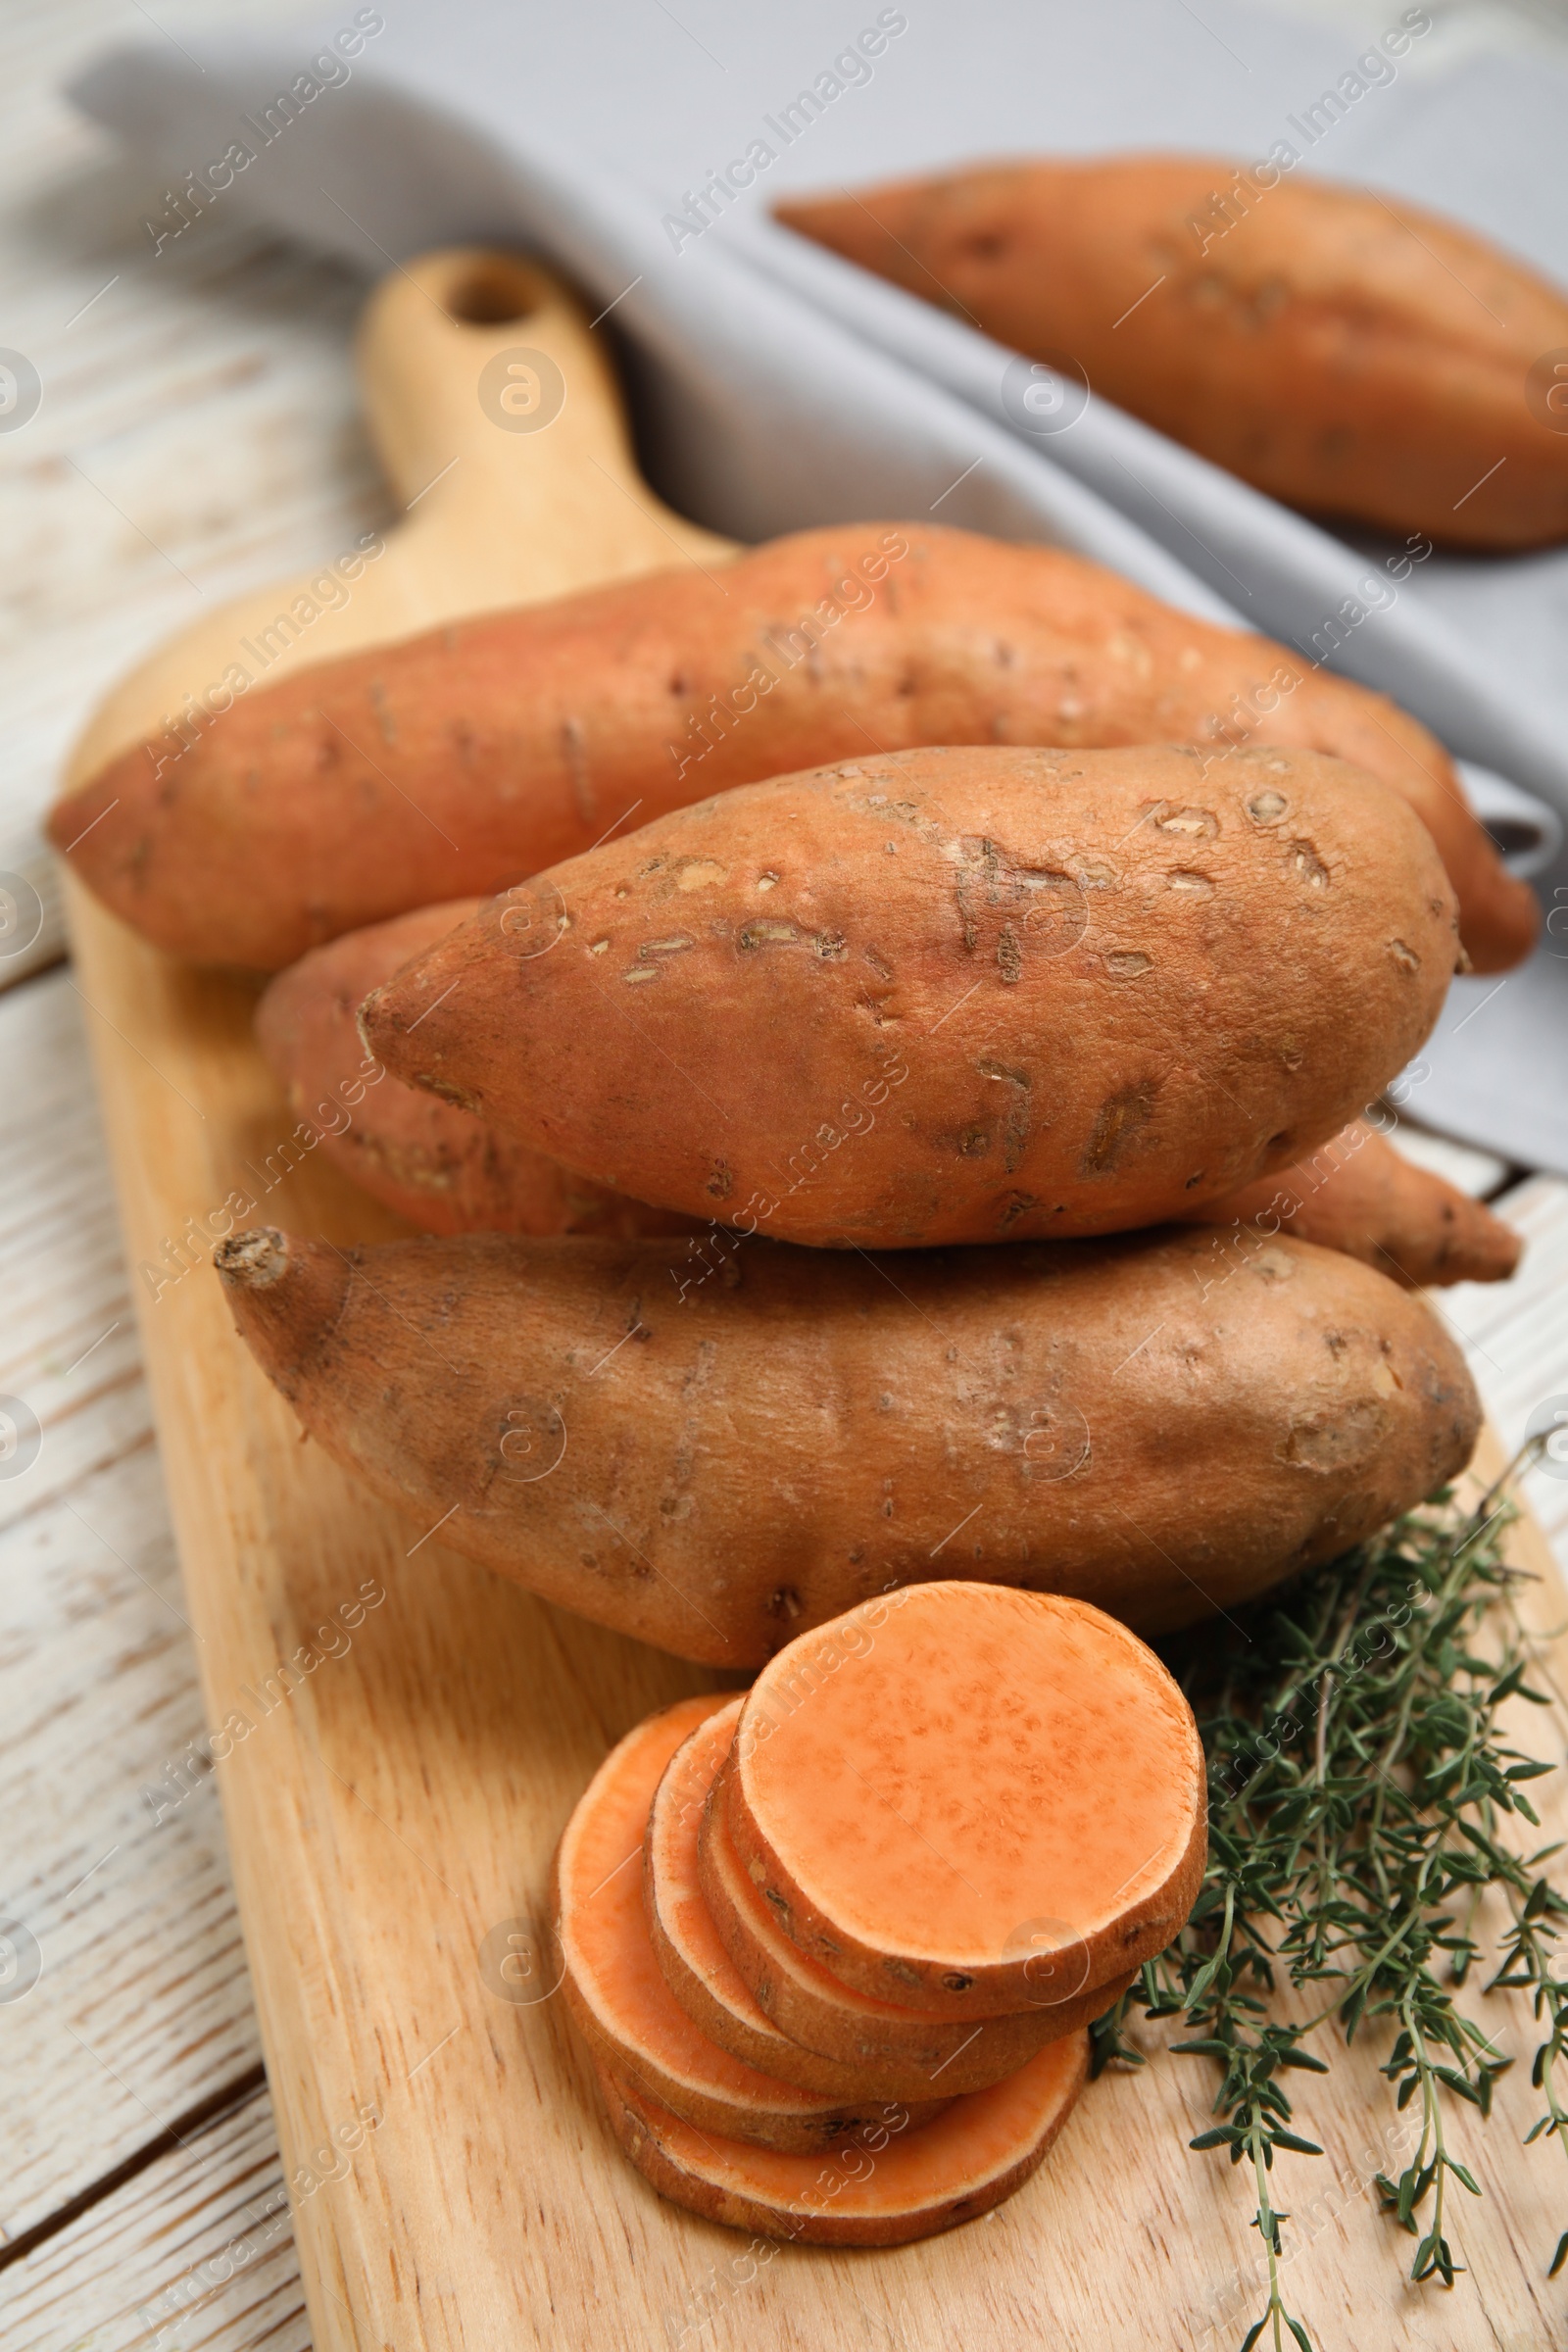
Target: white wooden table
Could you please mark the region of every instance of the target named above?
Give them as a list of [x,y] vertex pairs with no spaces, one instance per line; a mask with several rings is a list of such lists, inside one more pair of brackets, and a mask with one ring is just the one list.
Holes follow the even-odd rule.
[[[95,1019],[67,967],[36,823],[67,742],[111,677],[212,599],[299,568],[385,519],[384,495],[358,423],[346,344],[364,289],[350,274],[214,218],[155,257],[140,223],[159,199],[54,94],[74,62],[113,39],[157,37],[137,0],[14,0],[0,24],[0,344],[28,354],[46,381],[43,410],[22,432],[3,437],[6,762],[0,772],[0,868],[29,876],[44,902],[44,927],[30,952],[0,960],[0,1393],[24,1398],[43,1426],[42,1451],[24,1476],[0,1476],[0,1914],[22,1925],[19,1976],[0,1984],[0,2335],[9,2352],[302,2351],[309,2339],[215,1793],[193,1759],[203,1718],[86,1056],[84,1027]],[[1496,1187],[1531,1247],[1514,1283],[1444,1297],[1494,1418],[1512,1443],[1541,1399],[1568,1391],[1568,1189],[1404,1132],[1401,1137],[1478,1192]],[[1536,1477],[1532,1496],[1568,1568],[1568,1483]],[[1481,2340],[1461,2290],[1432,2320],[1455,2344]],[[159,22],[236,21],[236,7],[209,0]],[[1531,39],[1552,36],[1552,0],[1533,0]],[[248,18],[292,13],[265,0]]]

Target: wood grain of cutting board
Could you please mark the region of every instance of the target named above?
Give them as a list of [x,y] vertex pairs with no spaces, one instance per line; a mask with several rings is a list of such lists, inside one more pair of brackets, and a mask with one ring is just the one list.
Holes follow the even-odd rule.
[[[455,1554],[368,1496],[314,1446],[235,1337],[197,1233],[239,1192],[263,1219],[345,1245],[406,1230],[310,1153],[283,1171],[293,1117],[250,1039],[257,982],[176,965],[70,886],[71,925],[132,1269],[242,1917],[318,2352],[514,2352],[517,2346],[898,2347],[898,2351],[1235,2345],[1259,2306],[1236,2274],[1256,2262],[1246,2184],[1221,2161],[1185,2152],[1213,2092],[1205,2064],[1159,2055],[1145,2075],[1093,2085],[1043,2173],[998,2213],[924,2245],[876,2253],[763,2247],[662,2202],[614,2150],[565,2018],[541,1926],[551,1853],[566,1815],[608,1746],[647,1710],[718,1679],[554,1609]],[[288,649],[290,667],[480,610],[687,560],[717,566],[733,551],[663,509],[637,477],[615,389],[582,311],[541,272],[501,256],[434,255],[390,278],[370,307],[363,351],[368,406],[395,489],[415,511],[354,597]],[[1558,2151],[1518,2145],[1537,2108],[1522,2067],[1506,2078],[1490,2126],[1461,2111],[1452,2137],[1488,2193],[1450,2218],[1469,2274],[1450,2294],[1406,2285],[1408,2247],[1377,2214],[1370,2172],[1398,2169],[1397,2123],[1372,2039],[1299,2093],[1301,2125],[1329,2153],[1282,2161],[1275,2192],[1295,2214],[1288,2292],[1321,2347],[1542,2346],[1558,2339],[1566,2293],[1544,2278],[1568,2203]],[[283,589],[215,614],[120,688],[77,747],[76,778],[148,733],[288,599]],[[560,368],[564,402],[537,430],[497,424],[479,378],[538,396],[540,353]],[[1564,1602],[1545,1544],[1527,1521],[1514,1531],[1542,1627],[1560,1624]],[[1485,2006],[1506,2047],[1533,2047],[1524,2002],[1495,1995]],[[1555,1728],[1532,1715],[1521,1741],[1561,1760]]]

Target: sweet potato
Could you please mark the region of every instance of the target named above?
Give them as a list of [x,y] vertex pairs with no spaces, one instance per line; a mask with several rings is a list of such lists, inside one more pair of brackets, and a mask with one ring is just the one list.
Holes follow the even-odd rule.
[[710,2135],[680,2121],[610,2069],[599,2069],[599,2081],[612,2128],[628,2159],[663,2196],[713,2221],[792,2242],[868,2246],[903,2244],[953,2228],[994,2208],[1023,2183],[1042,2162],[1087,2081],[1088,2036],[1080,2034],[1054,2041],[1004,2082],[958,2100],[935,2122],[902,2131],[896,2121],[863,2130],[827,2159],[789,2156]]
[[437,900],[497,891],[594,844],[613,828],[791,768],[918,745],[1001,742],[1093,746],[1186,739],[1217,762],[1247,740],[1325,750],[1358,763],[1406,797],[1432,832],[1460,897],[1464,942],[1478,971],[1504,967],[1528,952],[1539,916],[1534,894],[1507,874],[1467,807],[1455,767],[1432,735],[1389,702],[1263,639],[1200,623],[1073,555],[929,527],[859,522],[803,533],[760,548],[713,576],[694,567],[609,586],[552,605],[478,616],[408,642],[307,668],[238,700],[212,723],[122,755],[55,810],[50,836],[99,897],[163,948],[204,960],[278,968],[329,938]]
[[[1454,963],[1453,902],[1430,840],[1398,797],[1322,755],[1247,752],[1204,778],[1191,749],[1150,747],[1074,755],[1004,749],[925,750],[775,779],[676,813],[537,877],[450,934],[367,1001],[364,1042],[394,1074],[434,1090],[592,1179],[667,1207],[815,1246],[894,1248],[1126,1230],[1181,1214],[1281,1168],[1339,1131],[1409,1060],[1436,1021]],[[518,956],[513,917],[531,938],[541,904],[557,910],[553,950]]]
[[891,2080],[886,2068],[835,2060],[796,2044],[760,2007],[731,1959],[708,1910],[698,1875],[698,1834],[710,1789],[730,1744],[742,1702],[737,1696],[697,1724],[671,1758],[655,1792],[644,1838],[643,1898],[654,1953],[667,1985],[686,2014],[708,2038],[760,2073],[835,2098],[926,2094],[929,2085]]
[[1250,172],[1214,157],[1135,155],[1064,162],[1002,162],[778,206],[778,217],[796,229],[930,301],[961,313],[1004,345],[1076,368],[1096,391],[1288,504],[1470,547],[1512,549],[1553,544],[1568,536],[1568,441],[1547,407],[1553,356],[1568,347],[1568,297],[1485,238],[1411,204],[1315,178],[1286,177],[1297,152],[1284,140]]
[[1266,1244],[1182,1227],[1105,1243],[1023,1246],[874,1259],[742,1243],[701,1283],[680,1244],[466,1238],[405,1241],[345,1252],[261,1229],[230,1238],[215,1254],[239,1330],[314,1437],[417,1526],[564,1606],[677,1653],[730,1667],[759,1666],[790,1638],[891,1587],[946,1575],[1078,1593],[1148,1633],[1188,1623],[1354,1544],[1463,1467],[1480,1426],[1476,1396],[1458,1348],[1424,1303],[1354,1261],[1282,1237]]
[[470,899],[415,910],[314,950],[270,982],[256,1010],[256,1037],[297,1114],[318,1125],[322,1153],[363,1189],[426,1231],[445,1234],[481,1230],[537,1235],[582,1233],[617,1236],[694,1232],[699,1224],[677,1213],[650,1207],[582,1179],[450,1103],[388,1077],[351,1108],[339,1098],[344,1078],[359,1070],[364,1051],[355,1020],[363,998],[478,909]]
[[[781,2081],[799,2080],[838,2096],[878,2094],[915,2099],[984,2087],[1023,2062],[1057,2032],[1083,2028],[1091,2012],[990,2021],[982,2034],[948,2019],[852,1995],[786,1943],[776,1961],[771,1946],[752,1938],[744,1974],[727,1947],[748,1930],[725,1884],[718,1898],[727,1923],[722,1936],[705,1890],[699,1843],[711,1788],[729,1748],[743,1701],[736,1699],[698,1726],[672,1760],[656,1795],[645,1840],[645,1900],[656,1956],[677,2000],[710,2038]],[[801,2042],[781,2022],[787,2016],[804,2021],[808,2038]],[[769,1996],[766,2011],[748,1987],[755,1977]],[[772,1979],[786,1981],[782,2000],[775,1995]],[[818,2053],[825,2041],[837,2054]]]
[[[700,1874],[705,1902],[736,1968],[769,2017],[797,2042],[842,2061],[869,2066],[906,2096],[917,2099],[940,2087],[961,2092],[984,2087],[1015,2070],[1048,2042],[1081,2031],[1132,1984],[1136,1971],[1127,1971],[1089,1992],[1075,1985],[1075,1954],[1062,1946],[1036,1950],[1041,1981],[1032,2006],[1005,2016],[956,2019],[864,1994],[849,1987],[790,1940],[736,1856],[721,1808],[709,1804],[700,1833]],[[1066,1973],[1052,1970],[1059,1957]]]
[[[572,2018],[596,2057],[698,2129],[795,2153],[822,2150],[882,2120],[884,2101],[846,2103],[770,2079],[710,2042],[675,2000],[655,1959],[636,1866],[654,1788],[671,1755],[701,1720],[725,1702],[721,1693],[680,1702],[638,1725],[608,1756],[571,1816],[556,1857],[552,1907],[564,1965],[564,1987]],[[938,2094],[911,2116],[917,2124],[941,2112],[948,2101]]]
[[[394,919],[313,951],[270,985],[257,1011],[257,1037],[298,1114],[318,1121],[323,1151],[360,1186],[425,1231],[623,1235],[705,1231],[710,1224],[639,1203],[568,1173],[454,1103],[386,1076],[349,1114],[335,1090],[364,1057],[356,1020],[361,999],[479,908],[479,901],[460,901]],[[1363,1121],[1353,1122],[1309,1158],[1186,1214],[1189,1221],[1244,1224],[1347,1250],[1409,1287],[1505,1279],[1518,1263],[1520,1238],[1482,1204],[1407,1159]]]
[[1076,1598],[943,1580],[876,1599],[794,1641],[755,1680],[713,1794],[740,1862],[790,1940],[854,1990],[969,2019],[1014,2015],[1039,1998],[1040,1941],[1068,1977],[1053,1989],[1087,1993],[1157,1956],[1187,1921],[1207,1858],[1202,1747],[1189,1704],[1161,1660],[1123,1625]]
[[1406,1158],[1365,1120],[1356,1120],[1311,1155],[1190,1214],[1190,1219],[1217,1226],[1231,1223],[1267,1237],[1287,1227],[1294,1236],[1355,1256],[1406,1287],[1440,1287],[1460,1282],[1505,1280],[1515,1271],[1522,1250],[1521,1237],[1482,1203]]

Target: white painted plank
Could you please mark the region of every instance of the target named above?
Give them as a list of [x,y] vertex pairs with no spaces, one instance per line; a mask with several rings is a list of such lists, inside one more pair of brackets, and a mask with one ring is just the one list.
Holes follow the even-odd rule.
[[[164,2157],[0,2275],[0,2332],[9,2352],[308,2352],[311,2343],[269,2101],[263,2091],[238,2111]],[[331,2195],[334,2184],[327,2180],[316,2193]]]

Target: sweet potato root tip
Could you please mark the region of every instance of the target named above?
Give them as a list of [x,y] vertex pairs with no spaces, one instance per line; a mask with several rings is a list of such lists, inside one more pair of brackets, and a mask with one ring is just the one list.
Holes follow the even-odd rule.
[[1201,1880],[1207,1841],[1202,1750],[1188,1702],[1160,1660],[1122,1625],[1078,1600],[953,1582],[910,1588],[795,1640],[755,1681],[715,1794],[739,1860],[795,1944],[858,1992],[907,2000],[948,2016],[993,2017],[1028,2008],[1043,1968],[1086,1992],[1158,1954],[1183,1926]]
[[1479,1402],[1458,1348],[1425,1303],[1352,1259],[1281,1237],[1238,1249],[1235,1232],[1183,1226],[1109,1242],[906,1254],[886,1261],[748,1243],[697,1278],[686,1244],[466,1238],[411,1240],[345,1253],[290,1237],[285,1274],[268,1289],[227,1288],[238,1328],[322,1447],[416,1524],[559,1604],[685,1656],[731,1668],[761,1666],[791,1635],[941,1566],[986,1582],[1076,1592],[1150,1633],[1172,1629],[1356,1544],[1464,1467],[1479,1428]]
[[[674,1751],[705,1717],[725,1704],[722,1693],[690,1699],[647,1720],[624,1739],[601,1767],[571,1817],[556,1857],[554,1906],[569,2012],[596,2058],[705,2133],[717,2132],[787,2152],[820,2151],[882,2120],[877,2099],[849,2104],[764,2076],[709,2039],[674,1999],[655,1959],[636,1865],[656,1786]],[[912,2119],[918,2123],[941,2112],[947,2101],[937,2095]]]
[[273,1228],[251,1228],[221,1241],[214,1250],[213,1262],[224,1284],[232,1289],[255,1292],[268,1289],[284,1278],[289,1267],[289,1241],[283,1233]]
[[699,1849],[700,1880],[709,1913],[741,1977],[778,2029],[809,2050],[872,2068],[904,2097],[920,2098],[938,2086],[960,2092],[983,2088],[1014,2072],[1048,2042],[1081,2031],[1127,1989],[1137,1971],[1128,1971],[1090,1993],[1052,1983],[1035,1984],[1031,2006],[1015,2014],[983,2019],[946,2017],[861,1993],[845,1984],[788,1939],[760,1892],[736,1858],[720,1807],[710,1802],[705,1810]]
[[1485,1205],[1410,1160],[1364,1121],[1356,1120],[1311,1155],[1194,1211],[1183,1221],[1245,1227],[1261,1237],[1286,1229],[1292,1236],[1358,1258],[1406,1288],[1505,1280],[1516,1270],[1523,1239]]
[[612,2069],[600,2068],[598,2079],[612,2132],[631,2162],[663,2196],[708,2218],[790,2242],[870,2246],[895,2245],[931,2235],[989,2211],[1023,2184],[1042,2162],[1083,2088],[1088,2069],[1088,2037],[1076,2034],[1051,2045],[1005,2082],[960,2098],[938,2120],[913,2128],[891,2122],[860,2131],[830,2157],[792,2157],[705,2134],[663,2110]]
[[1316,753],[1241,753],[1211,764],[1188,748],[1151,746],[1068,754],[994,747],[910,752],[772,779],[670,815],[534,879],[570,916],[553,952],[519,957],[492,913],[460,927],[381,989],[364,1011],[370,1050],[399,1076],[455,1094],[519,1142],[652,1201],[816,1247],[894,1248],[1107,1233],[1182,1216],[1327,1140],[1382,1089],[1430,1034],[1454,965],[1453,901],[1433,846],[1406,805],[1369,777]]
[[[1510,878],[1468,807],[1453,763],[1429,732],[1388,701],[1263,638],[1215,627],[1158,603],[1114,574],[1056,549],[1009,545],[929,525],[870,523],[800,533],[742,556],[717,582],[693,568],[617,583],[547,606],[476,616],[403,644],[320,664],[244,697],[193,743],[134,748],[54,810],[50,837],[98,896],[163,949],[202,960],[277,969],[329,939],[450,895],[493,893],[589,848],[633,801],[646,819],[726,789],[831,760],[864,760],[868,739],[893,751],[933,744],[1100,746],[1187,740],[1219,761],[1239,743],[1330,752],[1374,774],[1406,799],[1433,834],[1459,896],[1462,936],[1477,970],[1500,969],[1527,952],[1539,914],[1533,893]],[[431,821],[464,847],[431,867]]]

